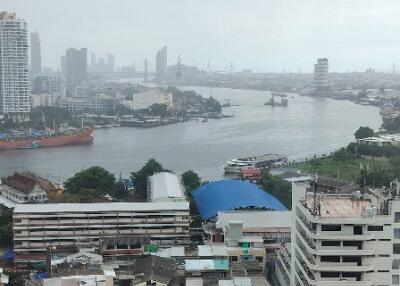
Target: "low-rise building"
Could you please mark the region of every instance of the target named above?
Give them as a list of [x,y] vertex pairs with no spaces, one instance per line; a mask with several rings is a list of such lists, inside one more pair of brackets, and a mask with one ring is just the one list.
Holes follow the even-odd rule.
[[[14,247],[16,254],[16,262],[22,265],[32,262],[43,261],[45,257],[47,246],[66,246],[70,245],[89,246],[98,246],[103,239],[114,238],[125,236],[136,238],[138,243],[148,240],[152,244],[161,246],[184,245],[188,243],[189,213],[189,206],[188,201],[168,202],[145,202],[123,203],[83,203],[77,204],[65,203],[40,205],[36,204],[18,204],[14,209],[13,217]],[[143,247],[132,245],[133,249]]]
[[130,108],[134,110],[138,110],[147,109],[154,104],[163,104],[167,105],[167,107],[171,108],[173,104],[173,97],[172,93],[167,92],[160,89],[150,89],[148,90],[133,94],[133,99],[130,103],[125,101],[124,103],[128,105],[129,105]]
[[1,195],[7,199],[12,201],[16,203],[22,203],[43,202],[47,200],[48,193],[58,190],[51,182],[42,178],[37,177],[31,174],[25,173],[19,173],[15,172],[12,176],[7,177],[2,183],[0,180],[0,189]]

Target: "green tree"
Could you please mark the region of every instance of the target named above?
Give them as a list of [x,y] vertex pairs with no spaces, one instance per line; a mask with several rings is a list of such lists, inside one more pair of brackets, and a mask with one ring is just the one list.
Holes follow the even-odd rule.
[[25,274],[23,272],[19,271],[5,271],[5,274],[9,276],[9,281],[8,285],[13,286],[24,286],[25,284],[25,280],[24,278]]
[[365,127],[361,126],[354,134],[354,135],[356,139],[360,139],[374,136],[374,130],[369,127]]
[[115,195],[115,176],[104,168],[98,166],[94,166],[76,173],[75,175],[67,180],[64,185],[65,187],[65,192],[68,194],[80,194],[93,191],[92,194],[96,197],[103,197],[108,194],[112,196]]
[[211,112],[215,112],[220,113],[222,111],[222,107],[219,101],[215,100],[213,97],[209,97],[206,101],[206,107],[207,111]]
[[155,173],[165,171],[160,163],[158,162],[154,159],[149,159],[147,162],[139,171],[135,172],[131,172],[131,177],[135,184],[136,192],[137,196],[138,194],[139,199],[146,200],[147,198],[147,178]]
[[201,179],[197,173],[196,173],[192,170],[188,170],[182,174],[182,180],[185,187],[187,191],[192,191],[200,186],[201,186]]
[[283,205],[289,209],[291,209],[292,200],[291,195],[291,183],[283,179],[278,176],[274,176],[267,173],[264,173],[262,176],[261,184],[264,190],[268,192],[270,194],[276,197]]
[[168,106],[165,104],[155,103],[149,107],[150,114],[155,115],[153,116],[157,116],[166,117],[168,114]]
[[1,205],[0,208],[0,246],[3,247],[7,247],[12,245],[13,241],[13,232],[12,227],[13,221],[12,219],[13,209],[5,207],[6,206]]

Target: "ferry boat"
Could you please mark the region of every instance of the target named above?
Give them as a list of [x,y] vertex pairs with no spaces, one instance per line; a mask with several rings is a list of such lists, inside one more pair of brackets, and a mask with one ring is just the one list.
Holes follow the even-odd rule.
[[232,159],[226,162],[224,169],[225,173],[230,173],[239,174],[242,168],[263,168],[276,167],[284,165],[288,162],[287,156],[280,154],[262,154],[264,155],[259,155],[251,157]]

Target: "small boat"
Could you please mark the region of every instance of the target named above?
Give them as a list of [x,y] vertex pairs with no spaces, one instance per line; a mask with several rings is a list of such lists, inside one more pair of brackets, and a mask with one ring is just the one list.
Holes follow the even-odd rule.
[[239,174],[243,168],[265,168],[276,167],[284,165],[288,162],[287,156],[280,154],[265,154],[263,155],[259,155],[251,157],[240,158],[236,159],[232,159],[226,162],[224,169],[225,173],[232,173]]
[[208,122],[208,120],[205,116],[202,120],[202,122]]
[[268,105],[274,107],[287,107],[288,105],[288,100],[286,98],[282,98],[280,102],[276,101],[273,95],[268,102],[264,103],[264,105]]

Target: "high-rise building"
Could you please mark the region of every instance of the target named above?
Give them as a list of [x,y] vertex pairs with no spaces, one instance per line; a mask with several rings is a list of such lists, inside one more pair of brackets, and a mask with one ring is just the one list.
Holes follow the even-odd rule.
[[108,54],[107,56],[107,60],[108,72],[114,72],[115,70],[115,56],[112,54]]
[[29,120],[30,106],[29,61],[28,50],[29,46],[28,41],[28,30],[26,21],[22,19],[17,19],[15,13],[4,12],[0,12],[0,113],[15,121]]
[[327,58],[319,58],[317,62],[318,63],[314,65],[314,85],[317,90],[323,90],[328,88],[328,73],[329,63]]
[[400,186],[398,182],[393,183],[391,188],[368,188],[362,191],[329,193],[319,190],[318,182],[295,182],[292,186],[292,215],[291,244],[281,248],[278,252],[276,272],[281,285],[318,285],[322,286],[361,285],[399,285],[400,265]]
[[42,68],[41,67],[41,46],[40,42],[39,33],[37,32],[33,32],[30,34],[31,54],[31,66],[32,78],[42,73],[41,72]]
[[157,52],[156,59],[156,77],[158,80],[163,79],[165,79],[167,75],[167,46],[164,46],[162,49]]
[[78,49],[70,48],[66,52],[66,78],[67,86],[72,87],[79,85],[85,80],[87,79],[87,48]]
[[90,67],[90,71],[93,72],[96,70],[97,61],[96,58],[96,54],[93,52],[91,52],[91,58]]
[[64,55],[63,54],[60,58],[60,63],[61,73],[65,78],[67,73],[66,62],[66,56]]

